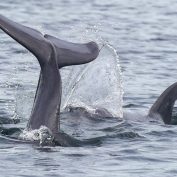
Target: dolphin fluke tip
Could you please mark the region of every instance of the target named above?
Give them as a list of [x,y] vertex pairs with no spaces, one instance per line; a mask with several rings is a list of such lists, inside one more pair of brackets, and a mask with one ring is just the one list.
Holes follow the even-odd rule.
[[99,54],[99,50],[100,52],[98,44],[96,42],[92,41],[87,44],[87,45],[90,50],[90,53],[92,53],[92,58],[93,60],[97,58]]

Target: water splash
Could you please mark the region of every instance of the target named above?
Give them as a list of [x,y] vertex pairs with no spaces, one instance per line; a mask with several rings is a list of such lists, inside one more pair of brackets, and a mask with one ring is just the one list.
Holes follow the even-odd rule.
[[123,113],[122,108],[123,101],[122,76],[119,62],[119,58],[116,49],[106,41],[99,36],[94,38],[93,31],[97,34],[99,30],[95,30],[96,28],[95,26],[94,29],[91,29],[91,34],[92,34],[90,38],[88,36],[89,30],[86,30],[86,35],[85,33],[83,38],[88,37],[87,40],[88,42],[88,39],[96,41],[100,46],[104,46],[100,53],[99,57],[91,63],[79,66],[70,67],[62,70],[63,87],[62,108],[64,110],[67,106],[80,107],[85,107],[88,111],[94,112],[98,108],[103,108],[108,110],[113,116],[118,117],[123,117]]

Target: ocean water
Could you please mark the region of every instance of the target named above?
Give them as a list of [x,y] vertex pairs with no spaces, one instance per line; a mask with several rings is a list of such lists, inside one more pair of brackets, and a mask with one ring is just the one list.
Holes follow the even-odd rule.
[[[137,0],[133,1],[127,0],[87,0],[64,0],[42,1],[30,0],[26,1],[16,0],[7,0],[0,3],[0,13],[13,20],[68,41],[79,42],[93,40],[99,43],[101,50],[98,60],[89,65],[63,69],[63,101],[62,106],[70,105],[75,106],[87,106],[92,111],[92,105],[104,107],[119,118],[109,118],[89,116],[80,109],[70,109],[70,112],[65,111],[61,113],[61,129],[65,132],[78,139],[94,140],[94,142],[81,147],[48,147],[10,139],[6,136],[16,137],[17,130],[25,128],[28,121],[40,70],[39,66],[35,58],[27,51],[4,33],[0,31],[0,127],[1,131],[0,140],[0,176],[5,177],[15,176],[24,177],[72,176],[105,177],[109,176],[134,177],[153,176],[157,177],[162,176],[166,177],[177,176],[176,162],[177,158],[177,125],[164,125],[162,121],[150,119],[146,117],[151,106],[162,92],[169,86],[175,82],[177,77],[176,61],[177,51],[177,36],[176,31],[177,3],[173,0],[154,0],[143,1]],[[81,103],[77,105],[79,92],[82,96]],[[95,92],[92,82],[99,84]],[[86,93],[87,87],[94,94]],[[99,69],[100,65],[100,75],[95,74]],[[68,80],[66,76],[70,76],[74,76]]]

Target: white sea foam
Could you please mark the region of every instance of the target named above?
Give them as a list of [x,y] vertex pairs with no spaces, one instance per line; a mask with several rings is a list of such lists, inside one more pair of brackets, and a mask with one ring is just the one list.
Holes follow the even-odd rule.
[[19,139],[27,140],[28,141],[39,141],[40,144],[52,143],[53,139],[54,138],[50,129],[45,126],[42,126],[38,129],[33,130],[29,130],[25,129],[19,136]]

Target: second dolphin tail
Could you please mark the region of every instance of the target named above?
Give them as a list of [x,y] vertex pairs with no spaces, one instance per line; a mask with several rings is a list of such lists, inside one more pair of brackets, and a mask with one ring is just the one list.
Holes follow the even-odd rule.
[[149,112],[149,116],[152,117],[155,115],[160,115],[160,116],[163,120],[165,124],[171,124],[172,117],[172,113],[175,102],[177,99],[177,82],[173,84],[164,91],[156,101],[151,108]]

